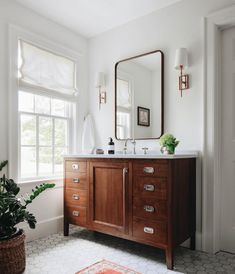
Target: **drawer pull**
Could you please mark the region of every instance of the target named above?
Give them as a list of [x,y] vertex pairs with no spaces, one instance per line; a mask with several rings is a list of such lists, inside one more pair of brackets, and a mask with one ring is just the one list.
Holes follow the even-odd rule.
[[80,213],[79,211],[75,211],[75,209],[72,213],[72,215],[77,217],[81,214]]
[[156,209],[152,206],[146,205],[145,204],[144,209],[147,213],[148,212],[153,213],[155,210]]
[[152,192],[155,190],[155,186],[150,184],[145,184],[144,186],[144,190]]
[[150,227],[144,227],[144,232],[148,234],[154,234],[154,229]]
[[143,172],[149,174],[153,174],[154,172],[154,168],[152,167],[144,167],[143,170]]
[[80,179],[78,178],[73,178],[73,183],[80,183]]
[[80,198],[81,197],[77,194],[73,194],[73,196],[72,196],[74,200],[79,200]]
[[78,170],[79,169],[79,165],[77,164],[72,164],[72,169],[74,170]]

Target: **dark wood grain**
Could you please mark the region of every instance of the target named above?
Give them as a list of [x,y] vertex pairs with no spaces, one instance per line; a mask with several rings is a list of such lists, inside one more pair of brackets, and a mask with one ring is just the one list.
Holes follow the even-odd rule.
[[[157,177],[138,176],[134,176],[133,181],[133,191],[135,196],[151,199],[152,198],[159,200],[166,200],[167,198],[167,178],[165,177],[155,178]],[[153,185],[154,187],[154,191],[148,191],[145,189],[145,185]]]
[[[87,204],[87,191],[85,190],[81,190],[73,188],[65,188],[65,194],[64,198],[67,205],[68,204],[78,206],[86,206]],[[78,199],[75,199],[75,195],[79,197]]]
[[[149,199],[144,198],[136,196],[135,196],[133,200],[133,216],[146,219],[153,220],[159,220],[163,219],[166,220],[167,218],[167,202],[165,201],[157,200],[153,198]],[[145,207],[147,206],[149,206],[153,207],[154,211],[152,212],[148,212]]]
[[[86,227],[91,230],[102,232],[111,235],[164,249],[166,254],[166,262],[168,269],[173,269],[174,252],[174,248],[189,238],[191,238],[190,248],[195,249],[196,204],[196,159],[164,159],[150,160],[112,159],[91,159],[67,158],[65,160],[64,184],[64,235],[68,235],[70,223]],[[75,176],[80,176],[82,184],[74,186],[71,180]],[[154,167],[155,172],[152,174],[146,174],[142,171],[144,167]],[[71,171],[71,167],[73,163],[79,163],[81,167],[79,171]],[[144,184],[150,184],[154,185],[154,191],[151,192],[144,189]],[[155,212],[147,212],[143,209],[145,205],[154,206]],[[78,201],[73,199],[72,194],[77,194],[81,197]],[[153,229],[154,233],[146,233],[145,227]],[[79,216],[72,215],[74,210],[80,212]],[[128,173],[123,178],[123,170],[128,169]]]
[[75,172],[66,172],[65,175],[65,187],[68,188],[86,189],[87,189],[87,173]]
[[[137,238],[145,240],[150,242],[157,243],[166,244],[167,240],[167,226],[166,222],[156,221],[151,221],[147,219],[142,219],[134,217],[133,220],[133,236]],[[153,234],[146,233],[144,230],[144,228],[149,228],[153,229]]]
[[[90,194],[89,199],[89,204],[90,222],[92,226],[97,227],[101,227],[105,230],[114,231],[122,231],[124,232],[128,230],[128,185],[128,174],[129,172],[128,167],[129,167],[128,163],[120,163],[104,162],[98,161],[100,162],[92,163],[90,165],[90,179],[89,190]],[[125,168],[128,173],[123,173]]]

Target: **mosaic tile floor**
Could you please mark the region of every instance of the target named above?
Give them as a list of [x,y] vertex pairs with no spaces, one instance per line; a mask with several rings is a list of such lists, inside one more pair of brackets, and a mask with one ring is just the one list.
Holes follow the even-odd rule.
[[175,267],[174,271],[167,270],[165,263],[165,257],[164,252],[155,248],[124,240],[110,236],[92,232],[77,228],[73,228],[69,237],[64,237],[62,233],[52,235],[45,238],[27,243],[26,247],[27,259],[27,264],[25,274],[72,274],[100,260],[105,259],[133,269],[143,274],[184,273],[195,273],[200,274],[213,273],[220,274],[224,273],[235,274],[235,255],[221,252],[215,255],[208,254],[201,252],[189,250],[185,248],[177,248],[175,255]]

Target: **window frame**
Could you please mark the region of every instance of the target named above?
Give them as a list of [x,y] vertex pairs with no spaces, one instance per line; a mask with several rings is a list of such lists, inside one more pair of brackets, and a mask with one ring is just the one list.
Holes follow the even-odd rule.
[[[54,150],[55,148],[59,148],[60,146],[55,146],[52,140],[52,142],[51,146],[44,145],[40,145],[38,136],[39,132],[39,118],[42,117],[50,118],[52,119],[53,129],[52,134],[54,134],[54,125],[55,119],[65,120],[68,122],[67,133],[68,140],[67,141],[67,145],[65,146],[61,146],[62,149],[63,148],[67,148],[68,153],[70,153],[71,142],[71,138],[70,133],[73,121],[73,118],[71,114],[73,110],[74,106],[71,104],[68,111],[69,115],[66,117],[49,114],[45,114],[33,112],[22,111],[18,109],[18,167],[19,181],[21,182],[38,180],[55,179],[62,177],[58,174],[55,174],[54,171]],[[39,148],[42,147],[51,147],[53,151],[52,156],[53,165],[52,170],[53,168],[53,173],[52,175],[42,176],[38,175],[34,177],[22,177],[21,170],[21,148],[23,147],[35,147],[37,156],[39,155]],[[21,142],[21,115],[26,115],[35,116],[36,118],[36,141],[35,145],[22,145]],[[38,156],[36,159],[36,174],[39,174],[39,161]],[[54,98],[50,96],[50,97],[45,94],[41,95],[51,99],[55,99]],[[34,95],[35,95],[33,91],[31,92],[27,91],[27,93]],[[20,89],[19,92],[25,92],[24,90]]]
[[[125,113],[129,113],[130,115],[130,136],[134,135],[133,134],[134,128],[133,118],[135,114],[134,111],[134,83],[133,79],[130,74],[124,71],[119,69],[118,71],[118,75],[117,80],[126,81],[128,84],[128,89],[130,90],[131,94],[131,106],[129,107],[122,107],[117,105],[116,108],[116,118],[117,118],[118,114],[118,112]],[[116,127],[120,127],[127,128],[122,125],[118,124],[117,121],[118,119],[116,119],[116,123]],[[120,137],[117,139],[122,140]],[[116,130],[118,131],[117,128]],[[116,137],[118,137],[117,135]]]
[[[9,144],[8,142],[9,150],[9,157],[8,155],[9,163],[8,172],[10,177],[20,183],[39,181],[46,181],[51,179],[52,177],[48,176],[44,177],[28,178],[22,181],[19,177],[20,160],[19,156],[20,156],[19,150],[21,145],[20,142],[19,124],[18,97],[19,91],[27,92],[40,95],[72,102],[74,106],[71,111],[70,132],[68,141],[70,145],[67,153],[75,153],[76,149],[76,141],[78,134],[77,112],[78,108],[78,98],[75,96],[68,95],[39,87],[28,84],[19,84],[18,73],[18,44],[20,39],[24,41],[53,53],[66,57],[75,62],[76,66],[76,72],[75,82],[77,87],[79,80],[78,72],[79,68],[79,59],[81,54],[70,49],[62,46],[35,34],[34,34],[14,25],[9,25],[9,44],[10,48],[9,53]],[[63,176],[53,177],[55,179],[61,179]]]

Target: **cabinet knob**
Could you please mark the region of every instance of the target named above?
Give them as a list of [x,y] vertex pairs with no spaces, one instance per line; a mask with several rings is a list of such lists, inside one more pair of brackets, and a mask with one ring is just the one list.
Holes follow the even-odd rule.
[[81,197],[77,194],[73,194],[73,196],[72,196],[74,200],[79,200],[80,198]]
[[145,211],[148,212],[152,213],[156,210],[155,209],[154,207],[149,205],[145,205],[144,208]]
[[143,170],[143,172],[149,174],[153,174],[155,171],[153,167],[144,167]]
[[80,179],[78,178],[73,178],[73,183],[80,183]]
[[144,190],[147,191],[153,192],[155,190],[155,186],[151,184],[145,184],[144,186]]
[[73,216],[77,217],[81,214],[80,213],[79,211],[75,211],[75,209],[72,213]]
[[150,227],[144,227],[144,232],[148,234],[154,234],[154,229]]
[[77,164],[72,164],[72,169],[74,170],[78,170],[79,169],[79,165]]

